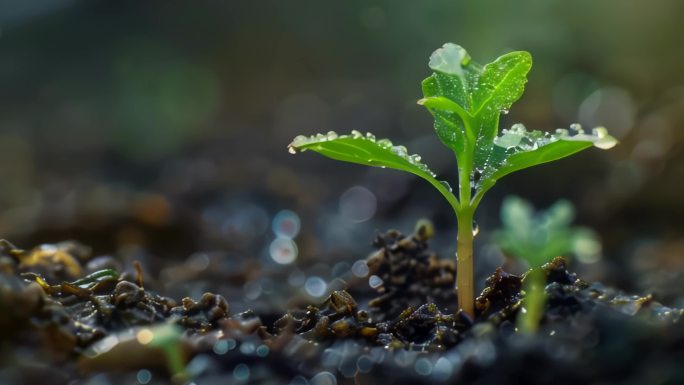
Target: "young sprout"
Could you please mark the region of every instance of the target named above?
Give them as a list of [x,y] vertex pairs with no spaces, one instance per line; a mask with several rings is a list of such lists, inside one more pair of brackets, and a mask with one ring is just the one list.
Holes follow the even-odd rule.
[[502,204],[501,217],[503,228],[493,233],[493,240],[507,255],[526,262],[531,269],[524,278],[525,300],[518,319],[518,329],[524,333],[532,333],[536,331],[543,315],[546,302],[546,276],[541,266],[555,257],[572,253],[582,261],[595,262],[600,255],[600,245],[594,232],[590,229],[582,227],[570,227],[574,217],[574,208],[570,202],[563,200],[557,202],[545,211],[537,213],[529,202],[517,197],[507,197]]
[[403,170],[423,178],[438,190],[451,206],[457,218],[457,273],[456,286],[459,307],[470,316],[474,316],[473,254],[473,220],[475,212],[484,194],[502,177],[518,170],[563,158],[592,146],[604,149],[612,148],[618,142],[600,126],[588,132],[576,123],[568,129],[559,129],[554,132],[528,131],[521,123],[499,132],[499,116],[507,113],[511,106],[522,94],[532,62],[530,54],[523,51],[510,52],[483,66],[474,62],[463,48],[453,43],[447,43],[432,54],[428,64],[433,73],[421,83],[424,96],[418,103],[428,109],[435,119],[434,128],[442,143],[454,152],[458,168],[458,187],[455,195],[448,183],[438,179],[417,154],[410,154],[406,147],[394,144],[388,139],[378,139],[372,134],[353,131],[348,135],[339,135],[333,132],[311,136],[297,136],[289,146],[290,153],[311,150],[333,159],[365,165]]

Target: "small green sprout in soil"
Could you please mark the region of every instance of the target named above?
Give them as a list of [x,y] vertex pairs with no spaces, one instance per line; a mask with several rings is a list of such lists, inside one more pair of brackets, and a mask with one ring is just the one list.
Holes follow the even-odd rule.
[[612,148],[617,142],[602,126],[587,132],[578,124],[573,124],[567,129],[558,129],[554,132],[529,131],[520,123],[499,132],[499,119],[501,114],[506,114],[514,102],[521,97],[532,62],[531,54],[523,51],[510,52],[483,66],[473,61],[464,48],[452,43],[448,43],[431,54],[429,66],[433,73],[422,82],[423,98],[417,102],[428,109],[435,119],[434,128],[442,143],[454,152],[458,169],[458,191],[454,193],[449,183],[438,179],[417,154],[410,154],[406,147],[394,144],[388,139],[378,139],[372,134],[353,131],[348,135],[339,135],[333,132],[311,136],[297,136],[289,146],[290,153],[311,150],[333,159],[365,165],[402,170],[416,175],[426,180],[440,192],[452,207],[458,221],[457,246],[457,271],[456,286],[459,308],[474,317],[473,242],[475,234],[473,222],[475,212],[484,195],[499,179],[513,172],[566,157],[592,146],[604,149]]
[[583,262],[595,262],[600,255],[601,247],[596,235],[591,229],[580,227],[570,227],[576,211],[570,202],[563,200],[557,202],[545,211],[536,213],[530,203],[520,198],[511,196],[504,200],[501,210],[501,217],[503,228],[493,233],[493,240],[507,255],[526,262],[530,269],[523,280],[526,296],[518,321],[518,330],[527,333],[535,332],[543,315],[546,302],[545,286],[547,278],[541,266],[558,256],[564,256],[571,253]]

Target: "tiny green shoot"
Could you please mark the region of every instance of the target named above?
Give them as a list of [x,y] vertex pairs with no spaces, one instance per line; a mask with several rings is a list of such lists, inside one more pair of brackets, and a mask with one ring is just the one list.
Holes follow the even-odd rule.
[[182,347],[182,331],[176,324],[168,323],[147,330],[152,338],[147,342],[152,347],[160,348],[163,351],[167,361],[168,368],[172,375],[173,382],[182,383],[187,383],[188,375],[186,368],[186,362]]
[[311,136],[297,136],[288,146],[291,153],[310,150],[333,159],[370,166],[396,169],[411,173],[425,179],[448,201],[457,218],[457,273],[456,286],[459,307],[470,316],[474,316],[473,252],[474,228],[474,214],[484,195],[502,177],[516,171],[563,158],[593,146],[603,149],[612,148],[617,142],[602,126],[587,132],[577,124],[570,125],[569,129],[559,129],[554,132],[528,131],[521,123],[499,132],[499,117],[508,112],[512,104],[521,97],[532,62],[531,54],[523,51],[510,52],[483,66],[476,63],[461,46],[448,42],[432,54],[428,64],[433,73],[422,82],[423,98],[417,102],[428,109],[435,119],[434,128],[441,142],[454,152],[458,173],[457,193],[453,192],[449,183],[441,180],[422,161],[419,155],[409,153],[406,147],[394,144],[388,139],[378,139],[372,134],[353,131],[348,135],[339,135],[333,132]]
[[524,279],[525,297],[517,323],[518,330],[524,333],[533,333],[537,331],[546,306],[546,276],[541,266],[557,256],[565,256],[571,253],[586,262],[595,262],[600,255],[601,246],[595,233],[590,229],[583,227],[570,227],[576,213],[570,201],[559,200],[545,211],[536,213],[530,203],[520,198],[511,196],[504,200],[501,210],[502,229],[495,231],[492,236],[494,243],[507,255],[526,262],[530,269]]

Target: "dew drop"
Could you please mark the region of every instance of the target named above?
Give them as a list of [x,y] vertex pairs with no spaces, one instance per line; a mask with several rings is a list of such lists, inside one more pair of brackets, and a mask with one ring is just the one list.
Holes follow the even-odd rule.
[[333,131],[329,131],[326,135],[327,140],[334,140],[338,138],[338,134],[337,133]]
[[256,348],[256,354],[260,357],[265,357],[269,354],[270,350],[268,346],[262,344]]
[[509,111],[508,109],[504,109],[500,111],[502,113],[500,114],[506,115],[510,112]]
[[138,383],[144,385],[144,384],[148,384],[151,380],[152,379],[152,375],[150,371],[146,369],[142,369],[137,372],[136,377]]
[[379,146],[385,149],[388,149],[392,147],[393,145],[393,144],[390,140],[385,138],[386,139],[381,139],[376,142]]
[[276,214],[272,222],[272,229],[276,236],[291,239],[296,237],[300,230],[301,223],[298,214],[290,210],[282,210]]
[[240,382],[246,381],[249,379],[250,375],[250,367],[243,363],[239,363],[241,364],[236,365],[233,371],[233,375],[235,379],[236,380]]
[[615,146],[619,142],[615,138],[609,135],[605,127],[597,127],[592,130],[593,135],[598,136],[598,140],[594,142],[594,146],[601,149],[609,149]]
[[569,126],[570,130],[571,131],[576,134],[584,134],[584,131],[580,123],[574,123]]
[[352,130],[351,133],[352,138],[354,139],[358,139],[363,138],[363,134],[357,130]]
[[433,366],[430,360],[426,358],[419,358],[415,363],[414,368],[416,372],[420,375],[424,376],[428,376],[432,373],[433,369]]
[[561,128],[557,128],[555,132],[556,136],[561,137],[565,137],[569,135],[569,131],[567,129]]
[[453,190],[449,183],[446,181],[439,181],[449,192],[453,192]]
[[288,152],[291,154],[295,154],[297,153],[296,149],[292,146],[288,146]]
[[271,257],[276,263],[284,265],[293,263],[297,259],[298,253],[298,249],[296,244],[291,238],[285,237],[278,237],[271,242],[269,249],[269,253]]
[[472,227],[473,229],[472,231],[473,237],[477,236],[479,233],[479,226],[477,222],[473,221]]
[[374,363],[372,358],[368,355],[363,355],[357,359],[357,368],[359,372],[363,373],[367,373],[371,371],[373,367]]
[[376,141],[376,139],[375,135],[369,132],[367,132],[366,135],[366,139],[371,141],[374,142]]
[[392,148],[392,152],[397,155],[403,157],[407,157],[408,153],[407,149],[403,146],[395,146],[393,147]]
[[369,272],[369,268],[365,260],[358,260],[352,265],[351,270],[353,275],[359,278],[362,278],[367,276]]
[[414,164],[418,163],[420,162],[422,158],[421,156],[417,154],[414,154],[409,156],[409,161]]
[[305,290],[310,296],[315,297],[322,297],[326,293],[327,289],[327,284],[322,278],[315,276],[308,278],[305,282]]
[[608,137],[601,138],[595,142],[594,141],[594,146],[598,148],[606,150],[611,148],[618,144],[618,140],[611,136],[606,136]]
[[312,385],[337,385],[337,379],[333,373],[325,371],[317,374],[313,377],[311,378],[310,383]]
[[369,286],[374,289],[375,289],[383,285],[384,281],[380,277],[376,275],[373,275],[369,277]]
[[527,129],[526,128],[523,124],[519,123],[516,123],[512,125],[510,131],[513,132],[520,134],[524,134],[527,133]]
[[[228,347],[228,340],[218,340],[214,345],[213,349],[212,349],[216,354],[221,355],[228,353],[229,348]],[[235,341],[232,342],[235,343]]]
[[453,371],[453,365],[448,359],[444,357],[440,357],[435,364],[433,368],[432,375],[436,380],[441,382],[445,381],[452,375]]

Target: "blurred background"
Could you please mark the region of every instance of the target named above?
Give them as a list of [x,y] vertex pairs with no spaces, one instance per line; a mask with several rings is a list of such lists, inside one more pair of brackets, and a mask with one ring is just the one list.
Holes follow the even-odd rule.
[[437,228],[433,246],[441,257],[452,258],[457,224],[446,202],[428,184],[408,174],[339,163],[310,153],[292,157],[285,148],[295,135],[322,132],[369,131],[407,146],[444,178],[455,178],[455,162],[433,133],[431,116],[414,102],[421,97],[420,81],[430,74],[426,63],[431,52],[449,40],[465,47],[482,64],[510,50],[529,50],[535,60],[525,95],[502,120],[503,127],[522,121],[529,129],[551,130],[577,122],[589,127],[605,125],[622,143],[611,151],[589,150],[568,159],[508,176],[489,192],[479,209],[478,274],[484,277],[505,260],[487,238],[500,224],[499,214],[502,198],[515,193],[543,209],[563,197],[576,205],[576,224],[595,229],[602,242],[601,260],[588,264],[574,261],[571,270],[631,292],[654,292],[658,300],[673,306],[684,289],[684,130],[684,53],[682,49],[684,2],[677,0],[629,1],[622,0],[429,1],[171,1],[135,1],[25,0],[0,4],[0,236],[26,248],[48,242],[76,240],[92,248],[93,255],[113,255],[127,263],[137,258],[166,293],[186,295],[214,289],[227,297],[236,311],[265,301],[264,306],[288,307],[292,292],[314,300],[335,287],[365,282],[363,265],[354,263],[371,253],[374,235],[392,227],[409,234],[418,218],[430,218]]

